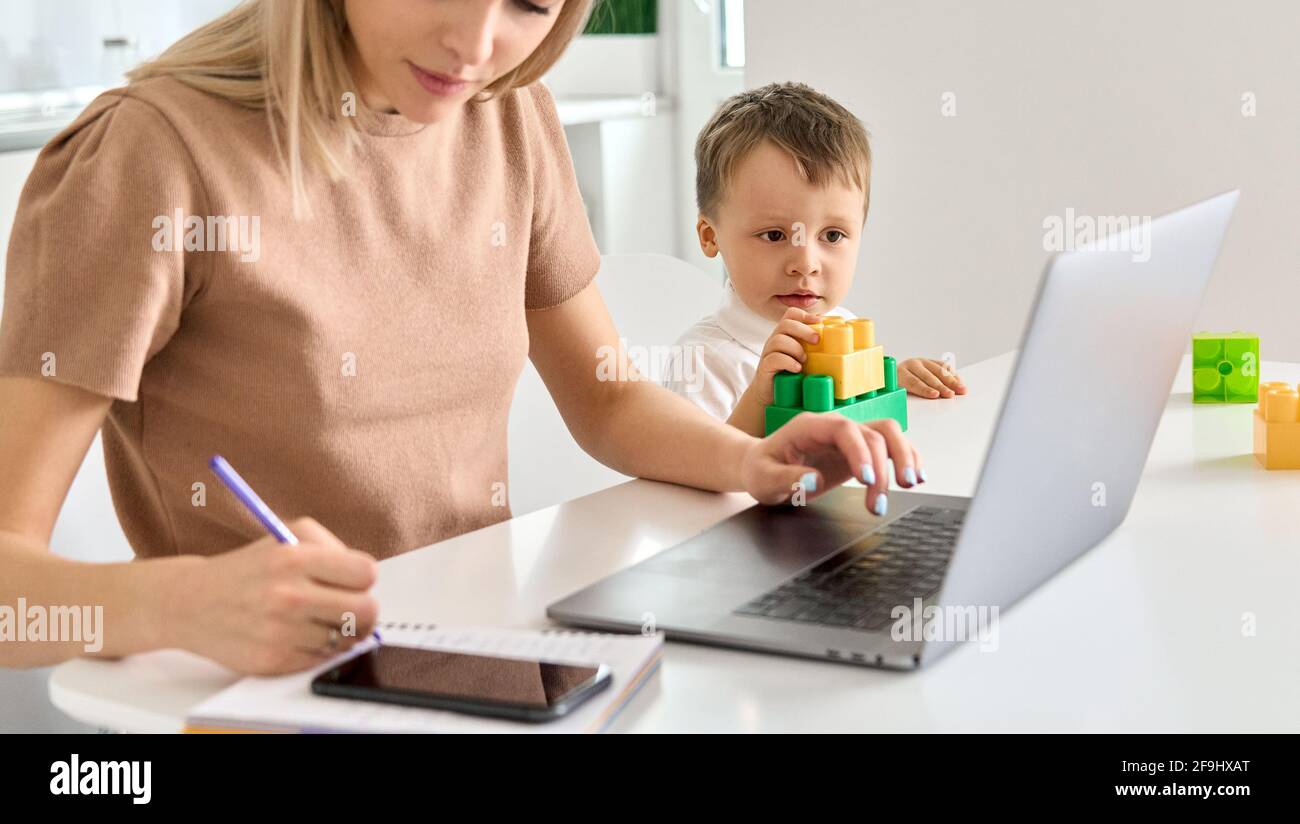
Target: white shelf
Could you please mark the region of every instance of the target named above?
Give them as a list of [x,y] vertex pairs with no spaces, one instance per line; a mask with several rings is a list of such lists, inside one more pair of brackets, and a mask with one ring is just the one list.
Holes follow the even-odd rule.
[[556,106],[562,124],[566,126],[602,122],[610,120],[653,116],[672,111],[672,98],[654,96],[649,100],[642,96],[573,95],[556,98]]
[[38,148],[73,121],[85,106],[105,89],[99,86],[80,86],[64,89],[53,89],[37,91],[0,93],[0,152]]

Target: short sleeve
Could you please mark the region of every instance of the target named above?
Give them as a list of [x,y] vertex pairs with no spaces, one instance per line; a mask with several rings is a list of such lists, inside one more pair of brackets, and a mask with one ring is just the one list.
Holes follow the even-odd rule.
[[737,357],[737,351],[727,352],[727,346],[693,337],[688,332],[675,345],[660,381],[662,386],[692,402],[713,417],[724,422],[729,418],[753,376],[745,377],[746,367]]
[[3,315],[0,321],[0,375],[44,377],[124,401],[135,401],[144,365],[163,348],[178,327],[187,292],[184,218],[205,213],[192,159],[179,136],[156,107],[118,92],[109,92],[93,101],[77,120],[42,149],[21,194],[7,254]]
[[567,141],[551,93],[540,80],[521,91],[530,96],[532,111],[528,149],[533,171],[533,208],[525,298],[526,309],[532,310],[548,308],[564,302],[587,286],[595,276],[600,266],[600,256],[577,182]]

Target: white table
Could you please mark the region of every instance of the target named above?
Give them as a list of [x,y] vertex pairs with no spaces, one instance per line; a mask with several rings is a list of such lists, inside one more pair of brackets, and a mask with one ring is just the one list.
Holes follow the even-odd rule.
[[[998,650],[990,653],[969,644],[919,672],[905,674],[670,642],[661,672],[614,723],[626,731],[1237,731],[1300,730],[1300,657],[1296,653],[1296,630],[1300,628],[1300,533],[1295,516],[1300,499],[1300,472],[1264,471],[1252,457],[1251,405],[1192,407],[1186,358],[1158,432],[1131,514],[1114,534],[1002,616]],[[544,627],[546,604],[681,541],[751,504],[744,494],[717,494],[637,480],[384,561],[377,588],[383,620]],[[128,731],[177,731],[190,707],[236,679],[232,673],[186,652],[160,651],[113,662],[79,660],[60,665],[50,677],[50,700],[68,715],[93,725]],[[924,455],[930,493],[971,494],[1012,364],[1011,353],[961,369],[973,394],[949,401],[910,401],[911,435]],[[1300,364],[1264,363],[1263,380],[1300,381]],[[1256,634],[1243,634],[1243,614],[1254,613]]]

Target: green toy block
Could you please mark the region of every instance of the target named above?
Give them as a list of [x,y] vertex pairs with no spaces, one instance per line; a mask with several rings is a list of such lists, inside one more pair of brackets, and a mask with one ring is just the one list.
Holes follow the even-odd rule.
[[891,418],[897,421],[903,430],[907,429],[906,391],[897,386],[897,372],[895,358],[885,357],[885,387],[842,401],[834,401],[831,387],[832,381],[828,375],[806,375],[799,373],[781,373],[774,377],[774,404],[765,408],[765,435],[771,434],[800,413],[833,411],[859,422]]
[[1192,336],[1192,391],[1194,403],[1256,403],[1258,399],[1259,340],[1257,336],[1241,332],[1223,333],[1198,332]]

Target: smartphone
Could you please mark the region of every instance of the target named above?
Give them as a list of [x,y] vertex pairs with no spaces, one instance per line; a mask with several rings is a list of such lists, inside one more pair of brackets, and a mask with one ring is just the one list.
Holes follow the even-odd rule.
[[559,719],[608,686],[612,675],[607,665],[575,665],[388,645],[383,645],[346,661],[313,679],[313,694],[455,711],[464,713],[539,723]]

